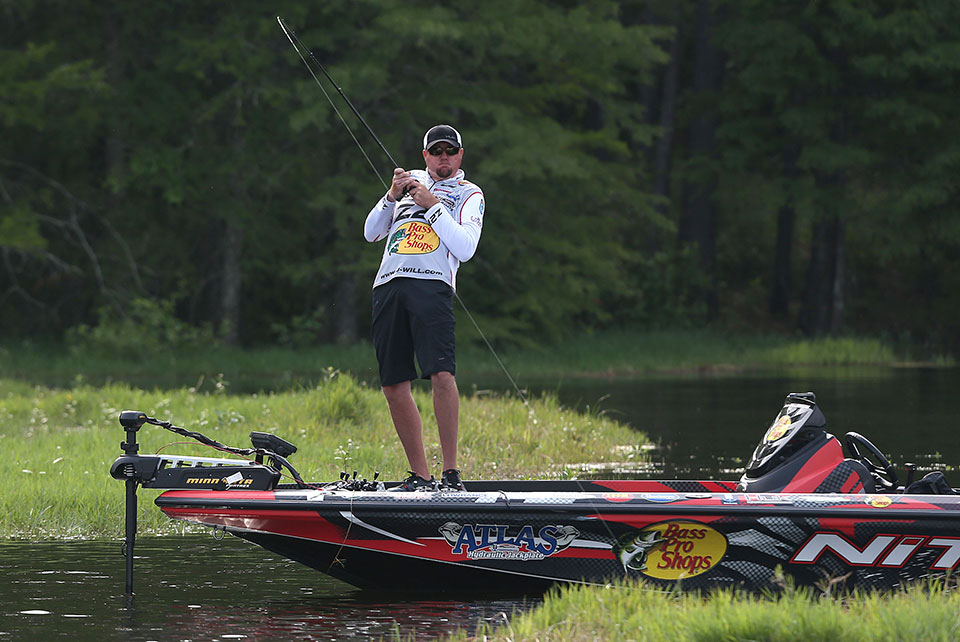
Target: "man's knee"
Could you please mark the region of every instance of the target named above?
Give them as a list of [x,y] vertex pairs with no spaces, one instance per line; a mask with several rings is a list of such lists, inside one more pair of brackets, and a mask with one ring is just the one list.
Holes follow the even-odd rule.
[[431,381],[435,392],[436,391],[447,391],[455,388],[456,384],[455,377],[451,372],[442,371],[431,375]]
[[382,390],[389,404],[391,404],[405,400],[406,398],[410,396],[410,387],[409,382],[401,382],[403,383],[382,386]]

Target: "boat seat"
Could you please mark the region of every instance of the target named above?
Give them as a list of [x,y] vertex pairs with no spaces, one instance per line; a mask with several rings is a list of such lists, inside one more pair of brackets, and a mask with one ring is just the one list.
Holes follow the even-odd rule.
[[943,473],[939,471],[935,471],[927,474],[922,478],[909,485],[904,491],[905,494],[953,495],[960,494],[958,491],[951,488]]
[[864,464],[857,460],[851,459],[843,459],[829,474],[813,492],[818,493],[847,493],[858,494],[862,493],[871,494],[876,492],[876,484],[872,475]]

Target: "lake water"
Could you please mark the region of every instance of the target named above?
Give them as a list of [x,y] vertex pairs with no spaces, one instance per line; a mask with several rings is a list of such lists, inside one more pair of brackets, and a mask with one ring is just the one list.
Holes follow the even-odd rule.
[[[957,402],[960,397],[960,369],[908,369],[878,368],[842,369],[807,368],[784,373],[702,377],[662,380],[640,379],[579,379],[523,383],[534,393],[551,390],[565,406],[591,412],[600,412],[645,432],[659,448],[651,452],[655,475],[672,478],[738,478],[758,442],[778,413],[787,393],[813,391],[827,420],[827,430],[841,439],[848,430],[858,432],[878,446],[901,471],[903,463],[912,462],[922,471],[943,470],[954,486],[960,486],[960,439],[957,428]],[[507,390],[501,383],[492,389]]]
[[[536,600],[415,598],[367,594],[235,538],[187,537],[138,539],[134,599],[124,596],[124,565],[117,542],[0,542],[0,640],[64,638],[74,640],[363,640],[415,635],[418,640],[435,640],[459,628],[473,633],[479,622],[503,622],[507,614],[536,605]],[[779,409],[787,392],[814,390],[828,423],[828,430],[839,437],[851,429],[867,436],[900,467],[909,460],[923,470],[942,469],[954,486],[960,485],[960,442],[954,422],[954,406],[960,386],[960,370],[910,369],[830,370],[812,369],[774,375],[764,374],[660,380],[571,379],[520,383],[534,393],[551,391],[566,405],[590,412],[602,412],[644,431],[659,447],[651,452],[658,477],[734,479]],[[502,382],[460,382],[464,395],[475,389],[506,390]],[[614,463],[608,474],[630,474]]]
[[253,545],[229,536],[218,542],[208,535],[170,538],[138,538],[134,595],[130,600],[124,593],[125,568],[119,542],[78,542],[0,543],[0,640],[119,640],[139,642],[151,640],[315,640],[350,641],[413,636],[418,640],[435,640],[460,628],[472,632],[480,621],[501,622],[515,610],[533,607],[535,600],[482,599],[467,601],[438,598],[418,599],[363,593],[315,571],[273,555]]

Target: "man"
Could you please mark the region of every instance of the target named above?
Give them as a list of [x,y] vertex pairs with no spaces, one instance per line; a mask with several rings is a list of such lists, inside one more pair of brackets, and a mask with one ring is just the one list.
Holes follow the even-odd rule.
[[461,165],[464,153],[460,133],[449,125],[436,125],[424,135],[422,155],[427,169],[406,171],[396,167],[390,189],[368,214],[363,231],[368,243],[387,239],[382,260],[373,288],[373,338],[379,365],[380,382],[397,432],[409,462],[410,475],[397,490],[434,490],[437,485],[426,461],[422,437],[422,420],[411,393],[411,381],[417,378],[415,355],[423,378],[430,378],[443,460],[440,488],[463,491],[457,460],[459,397],[455,379],[455,321],[452,303],[458,266],[473,256],[481,234],[484,202],[480,188],[465,180]]

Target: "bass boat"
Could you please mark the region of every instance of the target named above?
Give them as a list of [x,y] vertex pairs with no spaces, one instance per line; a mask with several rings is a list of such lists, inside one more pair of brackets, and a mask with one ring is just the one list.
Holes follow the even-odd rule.
[[[643,578],[648,586],[689,591],[731,586],[750,591],[775,590],[787,579],[797,585],[819,587],[841,582],[845,587],[888,590],[955,571],[960,561],[960,495],[938,471],[914,481],[914,468],[908,464],[903,485],[884,453],[859,433],[847,432],[842,441],[826,431],[826,421],[813,393],[791,393],[760,441],[739,481],[645,480],[535,481],[466,481],[466,491],[396,491],[398,484],[347,477],[329,484],[304,482],[289,461],[297,447],[271,434],[251,432],[252,448],[232,448],[137,411],[122,411],[120,421],[126,432],[125,453],[112,464],[111,476],[127,483],[127,591],[132,592],[137,486],[166,490],[154,502],[167,516],[224,531],[363,589],[410,591],[413,585],[463,591],[537,592],[557,583],[602,584],[618,578]],[[137,454],[136,432],[148,422],[248,459]]]

